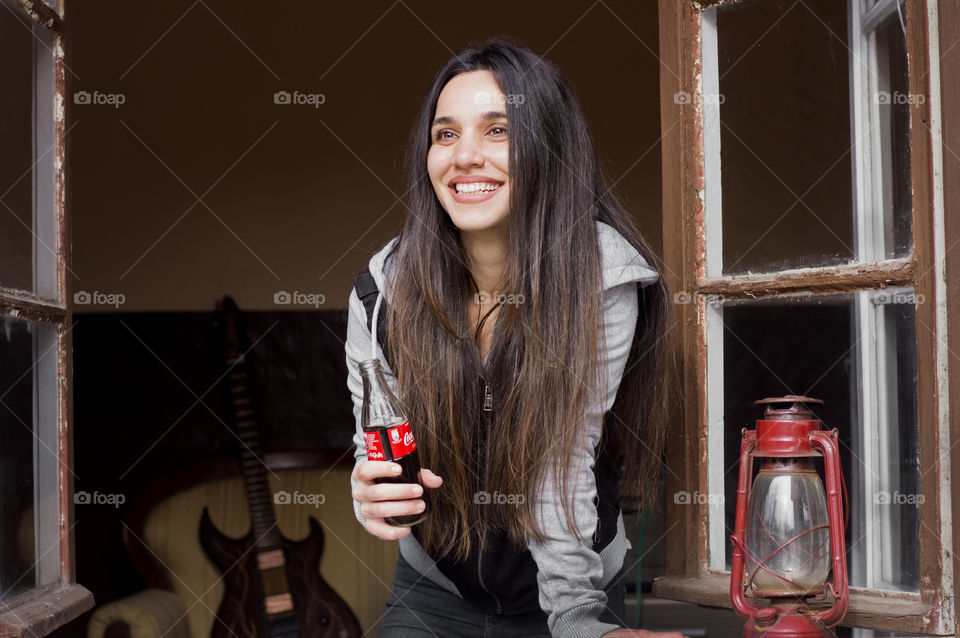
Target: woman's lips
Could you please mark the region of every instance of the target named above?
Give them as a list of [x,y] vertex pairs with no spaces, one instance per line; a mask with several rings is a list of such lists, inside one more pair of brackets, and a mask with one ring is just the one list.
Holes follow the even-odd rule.
[[470,193],[466,192],[462,193],[457,191],[455,183],[448,186],[455,201],[462,203],[477,203],[488,200],[498,193],[504,184],[498,183],[496,189],[480,191]]

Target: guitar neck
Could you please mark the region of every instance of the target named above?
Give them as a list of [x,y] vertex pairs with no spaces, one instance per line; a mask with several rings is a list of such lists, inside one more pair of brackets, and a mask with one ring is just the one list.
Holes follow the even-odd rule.
[[227,363],[232,369],[228,376],[231,393],[231,403],[236,433],[240,441],[242,473],[248,502],[252,529],[258,549],[265,550],[278,546],[280,542],[275,513],[273,508],[274,502],[265,465],[257,422],[250,393],[245,361],[241,355],[237,358],[228,357]]

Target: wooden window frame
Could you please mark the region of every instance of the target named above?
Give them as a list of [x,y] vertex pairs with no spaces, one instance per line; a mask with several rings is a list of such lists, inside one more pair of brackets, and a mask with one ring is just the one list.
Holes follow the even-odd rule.
[[56,329],[57,338],[56,370],[57,374],[56,429],[58,461],[59,580],[34,588],[11,600],[0,604],[0,637],[43,636],[90,609],[94,603],[92,593],[75,582],[73,479],[72,342],[71,328],[73,324],[69,290],[71,286],[66,274],[71,258],[68,191],[66,177],[66,113],[69,92],[64,52],[66,48],[62,0],[56,1],[57,10],[43,0],[15,0],[10,8],[40,28],[48,29],[53,38],[53,69],[54,79],[52,139],[55,152],[53,175],[41,174],[41,178],[52,177],[50,204],[56,209],[49,219],[55,220],[56,280],[56,299],[50,299],[32,292],[0,287],[0,315],[46,324]]
[[[951,468],[960,468],[960,432],[960,424],[950,418],[960,407],[960,341],[960,176],[960,50],[945,56],[960,37],[960,8],[938,0],[905,0],[910,93],[928,98],[910,106],[910,130],[914,249],[908,258],[886,260],[877,266],[859,264],[730,277],[707,277],[704,177],[712,168],[705,164],[704,105],[708,87],[702,86],[701,11],[732,0],[659,0],[661,122],[663,163],[663,244],[668,283],[673,291],[694,291],[695,303],[675,304],[677,362],[680,393],[672,419],[679,435],[668,439],[666,494],[697,488],[707,493],[707,393],[706,318],[708,295],[721,295],[726,299],[763,297],[791,293],[831,293],[909,285],[931,302],[916,305],[918,419],[922,468],[932,468],[921,483],[926,500],[921,510],[919,593],[904,593],[851,588],[850,606],[843,625],[954,636],[958,610],[954,587],[955,547],[960,546],[960,534],[951,521],[960,511],[960,490],[950,490]],[[667,537],[665,546],[667,573],[653,584],[657,596],[730,609],[729,574],[708,569],[708,503],[679,506],[666,499],[666,526],[680,531]],[[682,91],[694,98],[680,105],[674,97]],[[936,46],[937,55],[930,54],[931,38]]]

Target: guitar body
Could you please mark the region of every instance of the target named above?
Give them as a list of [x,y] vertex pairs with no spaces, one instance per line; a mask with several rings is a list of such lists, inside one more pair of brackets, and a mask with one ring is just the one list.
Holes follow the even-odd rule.
[[278,534],[285,561],[286,584],[293,601],[293,611],[288,614],[267,615],[262,607],[265,596],[263,576],[257,565],[257,550],[253,530],[242,538],[230,538],[220,532],[211,521],[208,511],[204,508],[199,531],[200,541],[207,555],[223,576],[225,591],[210,638],[360,638],[361,632],[358,622],[347,604],[321,576],[319,567],[324,545],[323,529],[313,517],[309,518],[310,533],[304,540],[295,543]]

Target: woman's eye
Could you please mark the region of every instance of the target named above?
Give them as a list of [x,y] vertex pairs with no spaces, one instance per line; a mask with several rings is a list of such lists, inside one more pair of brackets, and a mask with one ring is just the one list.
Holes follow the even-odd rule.
[[454,135],[452,131],[448,130],[440,130],[434,133],[433,140],[438,142],[453,139]]
[[491,128],[489,132],[496,136],[504,136],[507,134],[507,130],[506,126],[498,125]]

